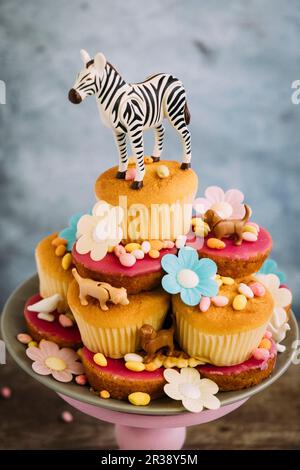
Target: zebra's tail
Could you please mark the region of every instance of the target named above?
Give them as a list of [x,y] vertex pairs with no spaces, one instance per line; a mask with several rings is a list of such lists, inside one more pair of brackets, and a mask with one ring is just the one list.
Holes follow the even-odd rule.
[[186,124],[189,125],[191,120],[191,115],[186,101],[184,108],[184,116]]

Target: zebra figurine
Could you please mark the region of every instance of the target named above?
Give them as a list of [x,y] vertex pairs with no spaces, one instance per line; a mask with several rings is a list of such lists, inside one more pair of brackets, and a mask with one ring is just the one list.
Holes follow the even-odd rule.
[[136,175],[131,187],[135,189],[143,188],[143,180],[145,172],[144,161],[143,130],[154,128],[155,138],[155,143],[152,155],[154,161],[159,162],[163,146],[164,130],[162,122],[166,117],[182,139],[183,149],[183,157],[181,169],[185,170],[190,168],[191,154],[191,137],[187,126],[190,121],[190,114],[187,106],[185,90],[181,81],[169,74],[161,73],[150,76],[143,82],[130,84],[125,82],[118,72],[106,59],[102,53],[97,53],[93,60],[85,50],[80,51],[84,66],[77,76],[76,81],[68,96],[71,103],[78,104],[85,99],[87,95],[95,95],[102,120],[104,124],[112,129],[119,153],[119,164],[116,176],[119,179],[125,179],[128,162],[126,143],[126,135],[128,137],[136,163]]

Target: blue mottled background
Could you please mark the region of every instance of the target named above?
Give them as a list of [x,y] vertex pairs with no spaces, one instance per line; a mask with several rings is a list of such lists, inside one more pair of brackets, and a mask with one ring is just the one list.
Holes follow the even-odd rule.
[[[200,176],[200,193],[207,185],[218,184],[225,188],[238,187],[244,191],[247,200],[254,210],[255,220],[268,228],[274,237],[274,257],[288,274],[288,283],[294,289],[295,301],[299,305],[300,254],[299,195],[300,106],[291,103],[291,83],[300,77],[300,0],[209,1],[151,0],[102,1],[90,0],[59,0],[43,1],[0,0],[0,79],[5,81],[7,89],[7,104],[0,105],[1,213],[1,301],[5,299],[14,287],[35,270],[33,253],[36,243],[48,233],[63,228],[70,214],[90,207],[93,201],[93,184],[97,175],[116,162],[116,152],[110,132],[100,123],[94,98],[77,107],[68,102],[66,95],[81,65],[79,50],[84,47],[92,54],[101,50],[129,82],[139,81],[151,73],[161,71],[172,72],[182,79],[188,91],[189,106],[192,114],[193,166]],[[165,158],[175,159],[180,156],[181,150],[175,133],[169,130],[165,147]],[[150,132],[146,139],[148,151],[152,142]]]

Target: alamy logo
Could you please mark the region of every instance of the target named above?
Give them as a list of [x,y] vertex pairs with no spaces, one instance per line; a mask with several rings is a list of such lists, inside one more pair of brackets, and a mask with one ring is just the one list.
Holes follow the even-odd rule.
[[0,104],[6,104],[6,85],[4,81],[2,80],[0,80]]
[[300,102],[300,80],[296,80],[292,82],[291,88],[295,90],[292,94],[291,97],[291,99],[292,103],[298,105]]
[[6,351],[5,342],[2,340],[0,340],[0,364],[6,364]]

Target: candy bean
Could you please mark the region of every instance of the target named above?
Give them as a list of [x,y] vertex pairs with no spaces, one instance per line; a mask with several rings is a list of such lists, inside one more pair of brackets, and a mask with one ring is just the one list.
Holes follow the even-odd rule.
[[176,240],[175,244],[177,249],[183,248],[185,246],[187,239],[186,235],[179,235]]
[[192,357],[188,359],[188,363],[189,367],[192,367],[193,368],[201,364],[203,364],[203,361],[197,359],[193,357]]
[[126,254],[121,254],[119,258],[120,263],[125,267],[132,267],[136,262],[136,258],[130,253],[124,253]]
[[131,242],[133,243],[129,243],[125,245],[125,248],[126,252],[130,253],[135,250],[141,249],[141,245],[139,243],[135,243]]
[[176,366],[179,368],[183,368],[188,367],[189,363],[188,359],[182,358],[175,358],[177,359]]
[[68,328],[66,327],[71,327],[73,326],[73,322],[69,317],[64,314],[60,314],[59,317],[59,322],[61,325],[62,326]]
[[259,225],[257,223],[253,222],[247,222],[247,225],[250,226],[254,227],[256,230],[258,234],[260,230],[260,229]]
[[227,305],[229,301],[229,299],[225,296],[219,295],[211,298],[211,302],[217,307],[223,307]]
[[140,249],[136,249],[138,250],[134,250],[132,253],[133,256],[137,259],[143,259],[145,255],[143,251]]
[[244,283],[240,283],[238,287],[238,291],[239,293],[244,295],[245,297],[249,298],[249,299],[254,297],[254,294],[252,290],[249,286]]
[[126,172],[125,176],[125,180],[128,181],[134,180],[134,179],[136,175],[136,169],[134,168],[129,168]]
[[12,393],[11,388],[6,386],[0,389],[0,395],[5,399],[9,399],[11,397]]
[[146,165],[147,164],[153,163],[153,158],[151,156],[148,156],[144,157],[144,161]]
[[28,343],[28,347],[38,347],[38,343],[35,341],[31,341]]
[[138,354],[134,353],[127,353],[124,357],[125,362],[143,362],[143,357]]
[[206,243],[207,243],[207,246],[212,249],[224,249],[226,246],[225,242],[216,238],[209,238]]
[[27,344],[31,342],[32,341],[32,337],[29,335],[25,333],[19,333],[17,336],[17,340],[23,344]]
[[37,317],[38,319],[43,320],[49,322],[53,322],[55,320],[55,316],[49,313],[43,312],[39,312],[41,313],[38,313]]
[[244,296],[246,295],[239,294],[235,296],[233,300],[233,304],[232,305],[234,310],[241,310],[245,309],[245,308],[247,304],[247,298]]
[[262,360],[264,361],[268,360],[270,356],[270,352],[266,349],[262,348],[257,348],[253,350],[252,354],[254,358],[258,360]]
[[209,309],[211,302],[210,298],[208,297],[203,296],[199,304],[199,308],[201,312],[205,312]]
[[223,284],[228,285],[233,285],[235,281],[234,280],[233,278],[229,277],[227,277],[221,276],[221,281],[222,279]]
[[271,339],[272,337],[272,333],[271,332],[267,330],[264,335],[264,338]]
[[251,225],[248,225],[248,224],[243,227],[243,232],[248,232],[253,233],[256,237],[258,234],[258,233],[255,227]]
[[164,244],[162,241],[158,240],[150,240],[151,248],[152,250],[156,250],[160,251],[163,248]]
[[219,290],[220,288],[223,284],[223,283],[222,279],[215,279],[215,282],[217,283]]
[[105,390],[101,390],[99,394],[101,398],[106,399],[110,398],[110,394],[109,391]]
[[67,423],[69,423],[73,421],[73,419],[74,419],[72,414],[68,411],[63,411],[65,412],[62,412],[61,416],[63,421]]
[[141,245],[142,252],[143,251],[146,255],[151,249],[151,245],[149,241],[143,241]]
[[114,247],[114,252],[117,257],[120,257],[121,255],[126,253],[126,251],[124,247],[125,246],[119,245],[118,245]]
[[61,263],[62,266],[64,270],[68,270],[70,267],[72,263],[72,257],[71,253],[66,253],[63,257]]
[[53,239],[51,243],[52,245],[53,246],[58,247],[60,245],[65,245],[67,244],[67,240],[64,239],[59,237],[57,237]]
[[155,250],[151,249],[148,254],[149,254],[150,257],[154,259],[159,258],[160,256],[160,254],[158,250]]
[[75,377],[76,384],[77,383],[79,385],[86,385],[87,381],[87,376],[84,374],[82,374]]
[[59,245],[55,250],[55,255],[59,257],[62,257],[66,252],[66,246],[64,245]]
[[145,364],[145,370],[150,372],[154,371],[158,369],[163,365],[163,361],[160,358],[156,357],[155,359],[147,364]]
[[260,343],[259,346],[259,348],[261,348],[269,350],[271,349],[272,345],[271,341],[267,338],[263,338]]
[[103,353],[97,353],[95,355],[94,353],[93,359],[96,364],[102,367],[106,367],[107,365],[107,360]]
[[251,289],[254,295],[254,296],[259,297],[264,296],[266,291],[264,286],[261,283],[257,282],[252,282],[254,283],[250,283],[249,286]]
[[141,362],[131,361],[129,361],[125,363],[125,367],[130,370],[133,371],[137,372],[141,372],[141,371],[145,370],[145,365]]
[[168,167],[164,165],[159,165],[156,169],[157,174],[161,179],[166,178],[170,175],[170,172]]
[[145,406],[149,404],[151,399],[150,395],[148,393],[140,392],[132,392],[128,397],[129,402],[134,405],[137,406]]
[[132,165],[136,163],[136,159],[133,157],[129,157],[128,160],[128,165]]
[[243,240],[250,242],[256,242],[258,238],[257,235],[254,234],[250,232],[244,232],[242,235]]
[[175,244],[173,241],[169,240],[165,240],[163,246],[163,248],[167,249],[171,249],[174,248]]

